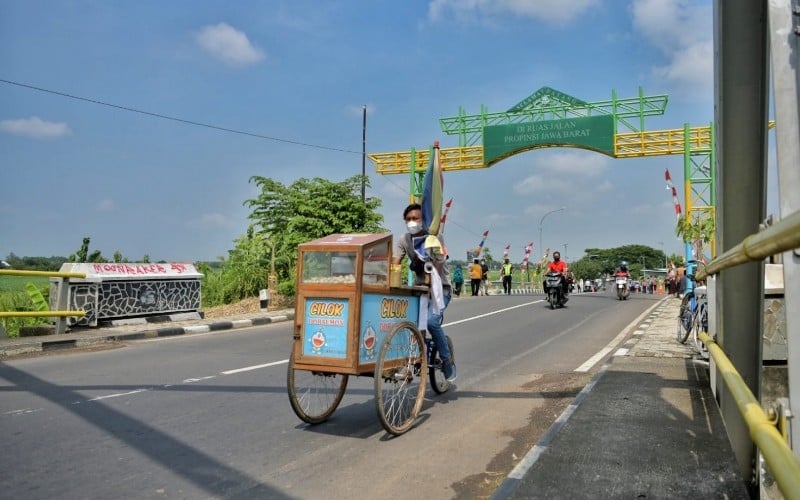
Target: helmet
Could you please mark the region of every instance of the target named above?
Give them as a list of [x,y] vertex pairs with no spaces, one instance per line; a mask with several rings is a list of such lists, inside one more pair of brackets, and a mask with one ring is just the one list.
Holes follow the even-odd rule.
[[627,271],[628,266],[628,262],[623,260],[620,264],[620,267],[622,271]]

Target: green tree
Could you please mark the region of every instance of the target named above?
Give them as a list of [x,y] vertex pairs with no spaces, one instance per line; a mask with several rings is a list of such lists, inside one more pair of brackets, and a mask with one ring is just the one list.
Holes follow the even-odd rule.
[[715,219],[712,217],[699,217],[689,220],[687,216],[683,215],[679,217],[675,230],[675,234],[685,242],[691,244],[694,248],[695,258],[699,258],[705,245],[713,240],[715,235]]
[[[369,187],[368,178],[356,175],[339,182],[318,178],[311,179],[301,178],[288,186],[267,177],[253,176],[250,181],[258,186],[261,192],[257,197],[245,201],[244,205],[253,211],[248,217],[251,222],[246,240],[238,240],[237,246],[248,240],[246,255],[265,266],[265,276],[269,269],[269,262],[274,256],[276,273],[280,283],[293,283],[295,278],[297,251],[299,244],[334,233],[371,233],[388,232],[382,227],[383,217],[377,210],[382,204],[380,198],[368,197],[362,202],[360,197],[362,180]],[[274,247],[275,256],[270,255]]]
[[102,252],[100,250],[96,250],[89,253],[90,237],[84,237],[80,248],[75,254],[71,254],[69,258],[69,262],[84,263],[90,262],[99,263],[109,262],[106,258],[102,256]]

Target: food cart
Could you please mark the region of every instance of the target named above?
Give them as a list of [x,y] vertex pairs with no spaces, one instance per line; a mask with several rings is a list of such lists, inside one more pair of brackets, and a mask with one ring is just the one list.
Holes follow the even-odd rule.
[[396,435],[404,433],[412,426],[423,402],[426,378],[430,377],[432,386],[437,393],[445,392],[449,385],[441,372],[441,363],[431,338],[417,328],[417,324],[426,324],[427,304],[427,287],[401,285],[399,266],[392,266],[392,234],[334,234],[299,245],[296,309],[292,348],[287,375],[287,388],[292,408],[301,420],[315,425],[328,419],[342,400],[349,376],[374,376],[376,410],[386,431]]

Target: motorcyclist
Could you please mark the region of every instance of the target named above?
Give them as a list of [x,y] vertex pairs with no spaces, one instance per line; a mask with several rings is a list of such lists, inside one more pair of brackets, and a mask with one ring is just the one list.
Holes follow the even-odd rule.
[[620,264],[620,266],[618,270],[614,273],[614,277],[624,277],[629,279],[631,277],[630,273],[628,269],[628,264],[627,262],[623,260]]
[[[563,296],[566,297],[568,293],[569,286],[567,282],[567,277],[566,275],[569,269],[566,261],[561,260],[560,252],[556,251],[553,254],[553,260],[548,263],[547,272],[554,272],[561,273],[564,278],[562,281],[562,288]],[[546,282],[544,287],[546,290]]]

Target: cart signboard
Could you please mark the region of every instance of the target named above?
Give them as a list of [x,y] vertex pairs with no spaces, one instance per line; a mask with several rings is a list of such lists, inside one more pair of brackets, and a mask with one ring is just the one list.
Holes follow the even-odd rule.
[[374,294],[363,294],[361,301],[361,316],[360,323],[361,327],[359,345],[359,364],[373,363],[383,342],[386,335],[391,332],[395,325],[404,321],[410,321],[416,325],[419,314],[419,295]]
[[347,355],[347,339],[349,311],[349,301],[345,299],[318,298],[305,301],[305,313],[303,317],[306,340],[303,346],[303,356],[322,356],[345,359]]

